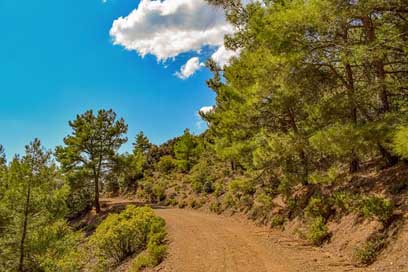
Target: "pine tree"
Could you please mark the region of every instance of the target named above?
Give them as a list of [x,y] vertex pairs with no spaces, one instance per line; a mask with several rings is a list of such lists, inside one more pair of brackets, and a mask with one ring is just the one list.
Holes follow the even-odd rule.
[[65,147],[58,147],[56,151],[57,157],[64,170],[69,173],[81,171],[86,173],[91,178],[88,182],[94,185],[94,205],[97,213],[100,212],[99,196],[100,192],[100,186],[109,170],[114,167],[114,161],[117,155],[119,149],[128,139],[123,136],[127,131],[127,126],[123,119],[116,120],[116,114],[111,110],[99,110],[97,116],[90,110],[81,115],[78,115],[74,121],[70,121],[69,124],[74,132],[64,139]]
[[66,214],[65,198],[67,193],[67,187],[62,184],[58,174],[57,168],[51,159],[51,152],[42,149],[40,140],[36,139],[27,146],[23,157],[16,156],[11,162],[7,173],[6,188],[3,196],[0,200],[0,206],[7,211],[7,220],[0,241],[1,254],[0,255],[0,268],[6,271],[38,271],[40,266],[39,262],[41,257],[50,246],[48,237],[42,237],[42,231],[62,219]]

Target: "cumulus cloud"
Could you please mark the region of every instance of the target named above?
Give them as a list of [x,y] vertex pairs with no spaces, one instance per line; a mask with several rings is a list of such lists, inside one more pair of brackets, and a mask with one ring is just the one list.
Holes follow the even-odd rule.
[[141,0],[138,7],[127,16],[116,19],[113,23],[110,34],[113,39],[114,44],[121,45],[127,49],[136,51],[142,56],[149,54],[156,56],[158,60],[164,60],[175,57],[180,54],[191,51],[198,51],[205,46],[212,46],[219,47],[223,45],[224,41],[224,36],[233,32],[233,27],[225,20],[224,10],[209,5],[203,0],[166,0],[162,1],[158,0]]
[[191,76],[205,64],[201,63],[200,62],[198,57],[194,57],[190,59],[181,67],[181,68],[179,72],[176,72],[176,76],[183,80],[188,78]]
[[214,110],[214,106],[206,106],[202,107],[199,111],[201,113],[205,114],[209,113]]
[[239,52],[230,50],[224,47],[226,46],[223,45],[219,47],[216,52],[213,53],[211,57],[218,65],[222,67],[228,64],[232,57],[235,57],[239,55]]

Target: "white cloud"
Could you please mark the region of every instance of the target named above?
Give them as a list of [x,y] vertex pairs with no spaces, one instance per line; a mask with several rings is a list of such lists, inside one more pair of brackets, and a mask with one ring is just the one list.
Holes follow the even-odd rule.
[[202,107],[199,111],[201,113],[206,114],[214,110],[214,106],[206,106]]
[[175,57],[180,54],[191,51],[198,51],[205,46],[212,46],[219,47],[223,45],[225,35],[233,32],[233,27],[225,20],[224,10],[209,5],[203,0],[166,0],[162,1],[158,0],[141,0],[138,7],[125,17],[121,17],[114,21],[110,33],[113,39],[114,44],[121,45],[127,49],[136,51],[142,56],[149,54],[156,56],[158,60],[164,60]]
[[223,45],[219,47],[217,51],[213,53],[211,57],[218,65],[222,67],[228,64],[232,57],[238,56],[239,54],[239,52],[226,49],[224,45]]
[[181,67],[181,68],[179,72],[176,72],[176,76],[183,80],[188,78],[191,76],[205,64],[201,63],[200,62],[198,57],[194,57],[190,59]]

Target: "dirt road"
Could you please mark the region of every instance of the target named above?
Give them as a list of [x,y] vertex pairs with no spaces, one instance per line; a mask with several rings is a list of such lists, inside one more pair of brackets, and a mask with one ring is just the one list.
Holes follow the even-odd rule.
[[168,209],[156,209],[156,213],[166,220],[169,237],[169,254],[166,260],[155,271],[180,272],[279,272],[300,271],[304,272],[329,271],[360,271],[340,258],[329,254],[320,249],[304,245],[297,241],[282,237],[282,232],[257,227],[253,224],[239,219],[215,215],[192,210]]

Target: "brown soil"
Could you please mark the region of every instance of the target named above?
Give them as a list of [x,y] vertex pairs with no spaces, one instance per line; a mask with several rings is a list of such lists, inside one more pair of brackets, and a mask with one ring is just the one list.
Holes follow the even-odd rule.
[[[153,206],[157,214],[165,220],[167,225],[169,249],[168,254],[164,262],[154,269],[148,271],[175,272],[283,272],[299,271],[303,272],[344,271],[373,271],[408,272],[408,253],[406,249],[408,238],[407,226],[405,223],[394,243],[379,258],[378,262],[366,268],[359,268],[352,265],[349,257],[340,254],[343,241],[339,241],[338,251],[333,250],[336,246],[331,245],[319,248],[308,245],[301,240],[293,239],[293,235],[277,230],[257,226],[251,221],[246,220],[243,216],[232,216],[217,215],[196,210],[168,208],[159,206]],[[102,199],[104,212],[118,212],[130,204],[137,205],[144,205],[139,202],[118,198]],[[117,271],[126,271],[130,262],[126,262]],[[344,233],[343,239],[348,240],[357,235]],[[361,232],[368,231],[368,225],[363,225]]]
[[282,232],[272,230],[257,226],[242,219],[214,215],[192,210],[168,209],[156,209],[156,213],[166,220],[169,236],[169,253],[167,259],[154,271],[189,272],[214,272],[218,271],[233,272],[254,272],[319,271],[363,271],[354,267],[343,259],[320,249],[303,244],[299,241],[282,236]]

